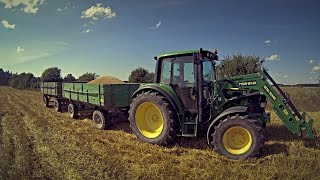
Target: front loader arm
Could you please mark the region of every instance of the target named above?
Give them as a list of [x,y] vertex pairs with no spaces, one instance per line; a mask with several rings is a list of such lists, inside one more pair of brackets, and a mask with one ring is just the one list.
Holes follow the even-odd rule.
[[[232,87],[228,88],[235,88],[251,90],[256,90],[265,95],[269,100],[272,104],[273,108],[275,112],[287,128],[293,133],[299,135],[303,135],[305,132],[308,138],[315,138],[315,134],[312,129],[313,119],[311,118],[304,112],[301,115],[300,113],[291,101],[288,95],[284,92],[283,92],[279,86],[272,78],[263,67],[259,72],[255,74],[251,74],[234,77],[230,79],[229,83]],[[271,86],[268,79],[272,84],[279,92],[279,93]],[[310,118],[307,120],[306,118]]]

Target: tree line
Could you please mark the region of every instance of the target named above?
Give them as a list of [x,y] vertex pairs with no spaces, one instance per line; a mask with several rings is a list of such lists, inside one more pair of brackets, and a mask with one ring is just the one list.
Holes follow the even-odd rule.
[[[61,69],[57,67],[51,67],[44,70],[41,77],[36,77],[34,74],[25,72],[21,73],[13,73],[9,71],[5,71],[0,67],[0,86],[11,86],[18,89],[36,89],[40,88],[40,82],[88,82],[95,79],[99,77],[99,75],[95,73],[87,72],[81,75],[77,79],[71,74],[67,74],[64,78],[61,74]],[[154,74],[143,68],[140,67],[133,70],[128,78],[128,82],[137,83],[142,83],[153,82]]]
[[[40,87],[40,81],[47,82],[88,82],[95,79],[99,77],[99,75],[95,73],[87,72],[76,78],[72,74],[68,74],[62,78],[61,69],[57,67],[51,67],[44,70],[41,77],[36,77],[31,73],[13,73],[9,71],[5,71],[0,68],[0,85],[9,85],[15,88],[22,89],[35,89]],[[235,55],[227,56],[224,59],[223,63],[217,64],[216,68],[218,79],[226,77],[234,76],[252,73],[257,72],[260,68],[264,60],[257,56],[244,55],[240,54]],[[154,78],[154,72],[149,72],[146,68],[139,67],[133,70],[132,70],[126,82],[135,83],[148,83],[153,82]],[[320,76],[319,78],[319,84],[320,82]]]

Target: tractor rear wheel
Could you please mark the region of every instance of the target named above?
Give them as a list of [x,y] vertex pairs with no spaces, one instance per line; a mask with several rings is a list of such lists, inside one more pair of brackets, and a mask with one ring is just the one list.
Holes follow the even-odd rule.
[[49,100],[48,96],[44,95],[43,96],[43,102],[46,108],[47,107],[49,106]]
[[247,116],[242,116],[236,115],[238,116],[228,117],[219,123],[219,125],[215,127],[214,133],[212,134],[213,138],[212,145],[214,146],[214,150],[219,154],[224,155],[230,158],[235,159],[244,159],[254,157],[258,155],[265,141],[265,133],[262,125],[259,120],[255,119],[251,119]]
[[70,103],[68,106],[68,113],[70,113],[70,117],[74,119],[78,118],[78,111],[77,107],[74,103]]
[[57,112],[61,112],[61,102],[57,99],[55,99],[54,104],[54,108]]
[[107,124],[106,113],[104,111],[100,110],[95,110],[93,113],[92,119],[93,119],[95,126],[98,129],[103,130],[107,128]]
[[133,101],[130,105],[129,116],[130,126],[133,133],[137,136],[139,140],[150,143],[154,144],[167,145],[172,143],[176,140],[177,132],[177,124],[176,119],[177,116],[173,108],[166,98],[156,92],[143,92],[136,96]]

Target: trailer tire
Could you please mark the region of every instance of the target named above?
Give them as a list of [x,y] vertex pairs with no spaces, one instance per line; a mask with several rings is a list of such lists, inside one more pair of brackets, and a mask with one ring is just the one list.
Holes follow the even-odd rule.
[[258,120],[251,117],[245,116],[241,116],[237,115],[231,117],[229,116],[218,124],[215,128],[213,135],[212,133],[213,140],[210,144],[214,146],[214,149],[217,153],[228,157],[232,159],[243,159],[255,157],[260,153],[261,149],[264,144],[265,140],[265,132],[263,128],[262,123]]
[[57,112],[61,112],[61,104],[60,100],[56,99],[55,98],[54,104],[54,108]]
[[143,92],[135,97],[130,105],[129,116],[129,120],[132,131],[137,137],[141,141],[153,144],[166,145],[172,144],[176,139],[177,134],[178,130],[177,116],[172,106],[166,98],[158,93],[149,91],[150,92]]
[[47,107],[49,106],[49,99],[47,95],[43,95],[43,102],[46,108]]
[[106,117],[107,113],[102,110],[95,110],[93,113],[92,118],[94,122],[96,128],[101,130],[105,130],[106,129],[108,125]]
[[73,103],[70,103],[68,106],[68,113],[70,113],[70,117],[74,119],[77,119],[78,117],[78,110],[77,106]]

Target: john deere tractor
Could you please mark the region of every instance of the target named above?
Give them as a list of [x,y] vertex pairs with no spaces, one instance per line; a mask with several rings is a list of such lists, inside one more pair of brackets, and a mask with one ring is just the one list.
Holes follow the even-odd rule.
[[[217,80],[215,66],[218,59],[217,51],[212,52],[200,49],[187,51],[168,53],[155,57],[156,62],[155,79],[154,83],[142,85],[132,96],[132,101],[129,112],[129,121],[134,134],[142,141],[154,144],[166,145],[174,143],[178,136],[187,137],[195,137],[203,134],[206,136],[208,144],[212,145],[214,150],[218,153],[233,159],[248,158],[258,155],[266,139],[264,129],[270,121],[270,114],[265,112],[267,99],[271,102],[274,110],[284,124],[292,133],[301,135],[303,134],[310,138],[315,137],[312,127],[313,120],[305,113],[300,113],[293,104],[287,94],[283,92],[263,67],[256,73]],[[274,87],[273,88],[267,80],[269,80]]]

